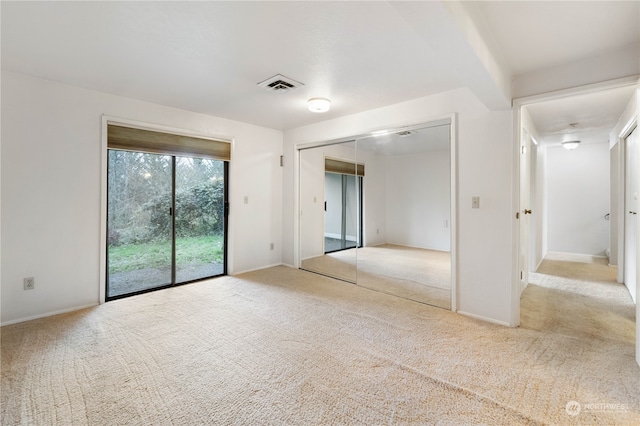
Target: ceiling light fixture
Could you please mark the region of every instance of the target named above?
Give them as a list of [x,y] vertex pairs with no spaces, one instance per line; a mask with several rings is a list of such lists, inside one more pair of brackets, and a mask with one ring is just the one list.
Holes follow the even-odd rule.
[[312,98],[308,100],[308,107],[309,111],[319,113],[327,112],[330,108],[331,103],[329,99],[323,98]]
[[581,142],[582,141],[576,140],[572,140],[574,141],[566,141],[561,143],[562,147],[568,150],[572,150],[577,148]]

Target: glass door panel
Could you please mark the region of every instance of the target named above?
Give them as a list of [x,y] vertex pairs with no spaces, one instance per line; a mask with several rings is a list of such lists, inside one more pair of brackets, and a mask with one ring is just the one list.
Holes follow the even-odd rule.
[[175,222],[176,268],[176,284],[224,274],[225,219],[224,215],[225,187],[224,162],[216,160],[182,157],[176,157]]
[[108,154],[107,263],[107,298],[138,292],[172,284],[172,156],[113,150],[109,150]]
[[360,242],[360,223],[359,219],[360,207],[360,183],[362,178],[351,175],[325,172],[325,225],[324,248],[325,254],[347,249],[358,247]]

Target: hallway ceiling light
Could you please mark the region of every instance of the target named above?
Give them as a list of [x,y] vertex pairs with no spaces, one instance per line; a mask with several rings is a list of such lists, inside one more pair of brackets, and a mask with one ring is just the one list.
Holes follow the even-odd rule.
[[329,99],[323,98],[312,98],[308,100],[308,107],[309,111],[318,113],[322,113],[328,111],[331,103]]
[[566,141],[561,144],[563,147],[564,148],[568,150],[572,150],[577,148],[581,142],[582,141],[576,140],[572,141]]

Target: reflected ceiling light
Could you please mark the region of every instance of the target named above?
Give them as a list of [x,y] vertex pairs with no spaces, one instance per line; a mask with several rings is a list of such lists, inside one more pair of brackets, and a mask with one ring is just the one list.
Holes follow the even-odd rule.
[[582,141],[576,140],[572,140],[574,141],[566,141],[561,143],[562,147],[568,150],[572,150],[577,148],[581,142]]
[[383,136],[388,134],[391,133],[387,130],[377,130],[379,131],[375,131],[371,132],[372,136],[377,137]]
[[331,103],[329,99],[323,98],[312,98],[308,100],[308,107],[309,111],[319,113],[325,112],[329,110]]

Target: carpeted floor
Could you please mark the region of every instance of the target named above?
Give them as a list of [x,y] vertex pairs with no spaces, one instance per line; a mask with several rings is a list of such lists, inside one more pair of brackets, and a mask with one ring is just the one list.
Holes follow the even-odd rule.
[[[599,284],[580,279],[554,284],[554,279],[541,273],[523,295],[523,327],[514,329],[489,324],[443,310],[286,267],[277,267],[233,277],[226,277],[128,298],[73,313],[1,327],[1,424],[182,425],[205,424],[356,424],[371,425],[412,424],[640,424],[640,370],[635,362],[633,341],[624,331],[618,337],[582,332],[566,332],[536,319],[550,311],[540,306],[558,298],[577,299],[572,287],[592,297],[599,296]],[[613,315],[632,328],[632,303],[624,298],[624,288],[609,285],[611,304],[598,308],[579,302],[571,313],[554,313],[554,321],[574,322],[575,331],[589,318]],[[570,400],[581,403],[578,416],[570,416],[565,408]]]
[[304,260],[302,265],[303,269],[346,280],[367,288],[419,302],[447,309],[451,309],[451,260],[450,253],[446,252],[408,247],[389,244],[336,252]]

